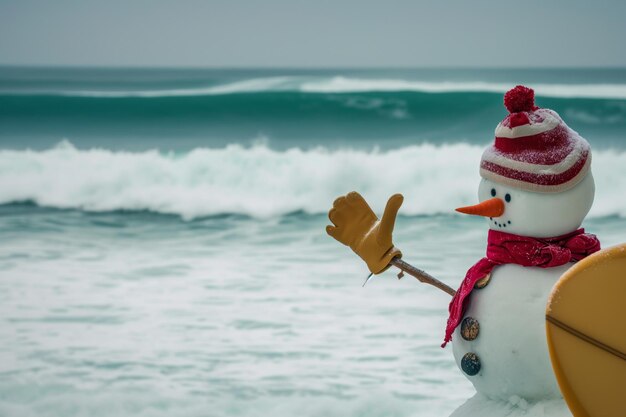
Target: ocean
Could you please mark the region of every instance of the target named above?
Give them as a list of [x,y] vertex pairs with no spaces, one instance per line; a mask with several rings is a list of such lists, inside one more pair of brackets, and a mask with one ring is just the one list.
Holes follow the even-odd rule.
[[626,241],[626,69],[531,69],[311,70],[89,69],[0,67],[0,376],[0,416],[360,416],[446,416],[473,394],[473,388],[456,367],[450,347],[441,350],[449,296],[408,276],[399,281],[391,270],[361,286],[369,271],[353,253],[326,235],[327,213],[335,197],[357,189],[380,214],[388,197],[398,191],[406,197],[393,235],[406,260],[456,288],[468,268],[485,253],[487,222],[456,214],[453,208],[477,202],[479,157],[505,113],[501,94],[518,83],[535,88],[537,105],[554,109],[592,145],[596,200],[583,226],[608,246]]

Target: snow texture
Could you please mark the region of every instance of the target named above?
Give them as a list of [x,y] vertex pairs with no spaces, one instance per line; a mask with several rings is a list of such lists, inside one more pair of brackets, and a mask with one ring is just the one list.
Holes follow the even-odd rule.
[[476,394],[451,414],[450,417],[556,417],[571,417],[572,415],[564,401],[560,399],[547,400],[530,403],[523,399],[517,396],[511,396],[508,401],[504,401],[492,400],[480,394]]

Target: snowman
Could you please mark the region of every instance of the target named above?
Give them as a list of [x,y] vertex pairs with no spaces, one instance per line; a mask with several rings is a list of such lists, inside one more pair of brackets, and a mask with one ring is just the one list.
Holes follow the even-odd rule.
[[[580,227],[593,202],[595,187],[590,169],[591,151],[588,142],[566,125],[556,112],[534,106],[534,91],[521,85],[505,93],[504,102],[510,114],[495,128],[495,141],[483,154],[480,166],[481,181],[478,188],[479,204],[457,209],[461,213],[484,216],[489,226],[486,256],[469,269],[458,290],[449,292],[453,294],[442,348],[451,340],[453,354],[459,368],[475,387],[478,394],[456,411],[453,416],[472,415],[476,413],[498,415],[497,407],[485,406],[488,402],[523,405],[554,401],[562,403],[558,415],[568,415],[553,372],[547,347],[545,325],[545,306],[552,287],[571,264],[601,249],[598,239]],[[402,253],[391,243],[396,214],[403,200],[399,193],[391,197],[380,221],[359,194],[353,192],[336,200],[328,215],[333,225],[327,227],[328,234],[350,247],[365,261],[373,274],[379,274],[394,264],[404,271],[427,275],[423,280],[443,288],[447,286],[400,260]],[[508,415],[507,407],[501,406],[499,413]]]

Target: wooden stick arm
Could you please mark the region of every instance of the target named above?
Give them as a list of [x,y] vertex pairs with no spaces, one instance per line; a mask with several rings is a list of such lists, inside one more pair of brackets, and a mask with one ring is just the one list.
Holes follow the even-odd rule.
[[[413,276],[421,282],[429,284],[434,286],[438,288],[452,296],[456,295],[456,291],[444,283],[438,280],[429,274],[424,271],[417,268],[407,263],[399,258],[395,258],[391,260],[390,264],[398,268],[403,272],[399,273],[405,272]],[[403,277],[399,274],[399,278]]]

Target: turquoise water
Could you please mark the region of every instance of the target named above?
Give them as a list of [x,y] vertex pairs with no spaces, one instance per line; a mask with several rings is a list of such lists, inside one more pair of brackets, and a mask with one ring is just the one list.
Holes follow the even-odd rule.
[[354,189],[361,191],[379,213],[390,193],[403,192],[406,198],[394,235],[407,260],[455,287],[469,266],[484,253],[486,225],[482,220],[452,214],[452,208],[475,202],[480,154],[505,112],[499,90],[523,81],[537,84],[538,105],[554,108],[593,145],[597,200],[584,226],[607,246],[622,242],[626,236],[626,155],[622,133],[626,118],[626,70],[427,71],[282,71],[66,70],[0,69],[0,328],[0,415],[5,416],[426,416],[447,415],[472,395],[473,389],[456,367],[450,349],[440,349],[449,297],[408,277],[398,281],[390,271],[360,288],[368,270],[351,252],[325,235],[326,212],[334,197]]
[[386,70],[320,70],[316,71],[262,70],[83,70],[0,68],[0,139],[5,146],[19,149],[28,146],[46,149],[65,137],[80,148],[103,146],[107,148],[142,150],[154,148],[185,151],[198,147],[214,147],[234,143],[248,144],[265,139],[275,150],[297,146],[307,148],[319,145],[327,147],[370,147],[394,148],[428,141],[485,143],[491,139],[495,125],[507,114],[502,104],[502,93],[517,83],[526,83],[537,88],[538,104],[558,111],[573,128],[592,138],[595,146],[623,146],[623,132],[626,127],[626,70]]

